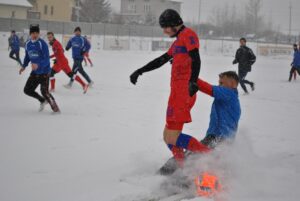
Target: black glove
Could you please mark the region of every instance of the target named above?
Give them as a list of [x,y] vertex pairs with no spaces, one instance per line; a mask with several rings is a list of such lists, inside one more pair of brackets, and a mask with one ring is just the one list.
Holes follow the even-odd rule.
[[189,84],[189,95],[192,97],[198,92],[199,88],[196,82],[192,81],[190,81]]
[[130,75],[130,79],[131,83],[135,85],[137,82],[139,76],[143,74],[139,71],[141,70],[136,70],[135,72]]
[[234,65],[238,63],[236,59],[231,63]]
[[53,59],[53,64],[56,64],[57,62],[57,60],[55,59]]

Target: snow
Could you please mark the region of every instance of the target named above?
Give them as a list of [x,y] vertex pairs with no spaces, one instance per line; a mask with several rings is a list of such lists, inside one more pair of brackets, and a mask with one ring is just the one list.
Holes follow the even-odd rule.
[[[160,183],[166,179],[159,176],[153,174],[171,155],[161,139],[169,90],[170,65],[141,76],[136,87],[129,83],[129,74],[163,52],[119,51],[95,51],[90,54],[96,67],[85,67],[96,84],[85,96],[77,83],[71,91],[61,86],[69,81],[63,73],[57,75],[57,89],[54,95],[62,111],[61,115],[52,115],[49,107],[42,113],[38,112],[39,103],[23,94],[23,88],[29,73],[29,68],[24,75],[18,75],[18,68],[15,62],[9,59],[7,51],[0,50],[2,63],[0,77],[1,98],[0,111],[0,179],[0,201],[33,201],[37,200],[50,201],[100,201],[133,200],[138,197],[160,193]],[[257,90],[249,96],[240,96],[242,108],[242,116],[235,146],[218,150],[215,155],[208,156],[198,161],[200,169],[212,168],[226,178],[229,190],[228,195],[231,200],[246,201],[250,200],[279,201],[299,201],[300,194],[298,187],[300,176],[299,115],[300,101],[300,80],[288,84],[287,79],[291,58],[275,58],[259,57],[249,78],[256,82]],[[192,114],[193,122],[185,126],[184,132],[202,139],[208,127],[210,108],[213,99],[199,93],[197,102]],[[218,74],[226,70],[237,69],[231,65],[232,57],[210,55],[202,53],[202,66],[201,77],[212,83],[217,83]],[[217,154],[222,154],[221,159],[215,160]],[[206,200],[196,197],[195,201]]]
[[8,5],[17,6],[28,7],[32,7],[32,5],[26,0],[0,0],[0,4]]

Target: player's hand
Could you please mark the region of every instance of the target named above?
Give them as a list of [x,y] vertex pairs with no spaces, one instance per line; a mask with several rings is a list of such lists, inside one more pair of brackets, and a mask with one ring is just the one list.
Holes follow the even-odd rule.
[[233,65],[237,64],[237,60],[235,59],[232,63]]
[[136,70],[135,72],[130,75],[130,79],[131,83],[135,85],[137,82],[139,76],[142,75],[139,71],[140,70]]
[[196,82],[192,81],[190,81],[189,84],[189,93],[190,97],[192,97],[198,92],[199,88]]
[[25,70],[24,66],[23,68],[22,66],[19,71],[19,75],[21,75]]
[[36,71],[38,69],[38,65],[34,63],[32,63],[32,71]]

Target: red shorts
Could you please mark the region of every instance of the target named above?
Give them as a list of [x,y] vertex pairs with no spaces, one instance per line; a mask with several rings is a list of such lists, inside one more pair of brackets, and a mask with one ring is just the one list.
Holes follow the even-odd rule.
[[55,64],[54,65],[52,68],[56,73],[58,73],[62,70],[67,74],[71,73],[72,71],[68,63],[69,62],[59,62]]
[[196,101],[196,94],[192,97],[189,96],[188,86],[186,82],[180,82],[176,84],[177,85],[171,87],[171,93],[169,99],[166,117],[166,127],[171,130],[182,130],[183,126],[185,123],[189,123],[192,121],[191,114],[190,112]]
[[84,54],[84,58],[85,57],[89,58],[89,52],[85,52]]

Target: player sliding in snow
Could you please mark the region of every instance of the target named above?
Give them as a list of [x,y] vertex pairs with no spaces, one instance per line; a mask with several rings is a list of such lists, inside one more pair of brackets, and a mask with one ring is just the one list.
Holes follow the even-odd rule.
[[88,86],[89,85],[85,84],[79,76],[74,74],[69,66],[67,58],[65,57],[63,48],[59,41],[54,37],[54,33],[52,32],[48,32],[47,35],[49,43],[52,47],[53,53],[54,54],[49,57],[52,58],[56,57],[55,58],[54,66],[52,67],[50,79],[51,84],[51,88],[50,91],[55,91],[55,74],[61,72],[59,71],[63,70],[67,76],[71,78],[75,77],[75,80],[79,83],[80,83],[83,88],[85,94],[87,92]]
[[[66,48],[67,52],[71,47],[72,49],[72,54],[74,62],[72,72],[76,75],[78,71],[84,78],[85,78],[89,85],[89,86],[93,85],[93,82],[88,75],[84,70],[82,66],[82,64],[84,56],[83,56],[87,50],[87,40],[83,37],[81,35],[81,29],[80,27],[76,27],[74,31],[75,36],[72,37],[68,42]],[[71,88],[74,81],[74,77],[72,77],[68,85],[66,86],[69,88]]]
[[199,52],[199,40],[196,33],[189,28],[185,27],[179,14],[175,10],[167,9],[160,15],[159,22],[165,34],[172,38],[176,37],[175,41],[170,48],[168,52],[157,58],[141,68],[135,71],[130,77],[131,83],[136,84],[139,76],[146,72],[148,72],[159,68],[172,59],[173,59],[171,79],[171,91],[169,99],[166,117],[166,124],[163,134],[165,142],[174,156],[179,166],[183,168],[184,151],[185,149],[193,152],[205,152],[210,151],[208,147],[202,144],[195,138],[182,132],[184,124],[192,121],[190,112],[196,100],[196,93],[198,90],[197,81],[200,70],[201,62]]
[[[40,28],[39,30],[39,25],[30,25],[30,40],[26,42],[25,47],[25,56],[23,66],[19,72],[21,74],[31,61],[32,71],[26,83],[24,90],[25,94],[32,97],[36,99],[41,103],[40,107],[40,111],[42,111],[47,103],[49,103],[54,113],[59,113],[60,111],[53,96],[49,92],[49,75],[51,70],[50,65],[49,51],[47,43],[43,39],[39,38]],[[41,91],[42,96],[35,92],[36,88],[40,85]]]
[[[224,72],[219,75],[219,86],[214,86],[198,78],[197,86],[201,92],[214,97],[214,101],[212,105],[210,117],[210,121],[206,136],[200,143],[204,145],[210,149],[214,149],[218,144],[227,140],[231,140],[234,138],[238,128],[238,123],[240,118],[241,112],[240,105],[237,88],[239,83],[239,78],[237,74],[232,71],[227,71],[229,72]],[[160,174],[171,174],[175,172],[178,166],[176,164],[173,157],[160,169]]]

